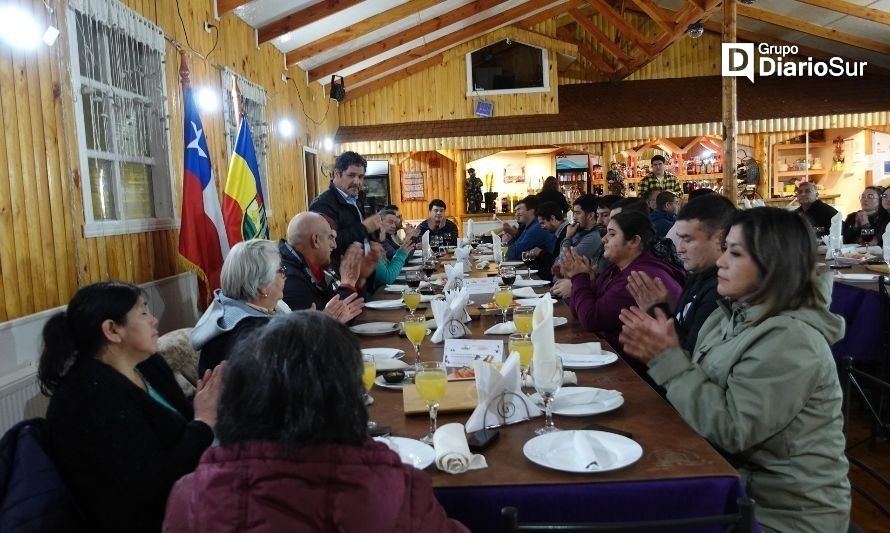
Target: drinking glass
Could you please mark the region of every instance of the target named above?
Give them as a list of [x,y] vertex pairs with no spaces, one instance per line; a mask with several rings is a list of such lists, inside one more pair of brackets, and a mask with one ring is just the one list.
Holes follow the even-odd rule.
[[533,343],[529,337],[520,333],[514,333],[509,336],[508,347],[508,354],[512,354],[513,352],[517,352],[519,356],[519,361],[521,376],[521,385],[525,383],[529,370],[533,353]]
[[416,371],[414,380],[419,396],[427,405],[429,409],[430,423],[428,434],[418,440],[433,446],[433,437],[437,427],[437,414],[440,400],[444,397],[447,381],[446,368],[444,362],[435,361],[416,364]]
[[874,237],[876,232],[874,227],[863,227],[860,231],[860,241],[863,246],[868,246],[871,242]]
[[438,263],[436,259],[431,259],[426,260],[423,264],[423,271],[426,276],[426,281],[431,283],[431,276],[434,274],[438,267]]
[[415,350],[415,365],[419,365],[421,360],[420,357],[420,347],[423,340],[427,333],[426,318],[422,315],[407,315],[404,319],[404,329],[406,336],[413,346]]
[[545,405],[545,425],[534,432],[538,435],[558,431],[560,430],[554,425],[552,418],[552,401],[562,385],[563,379],[563,371],[562,362],[559,357],[554,357],[553,360],[532,362],[531,373],[534,380],[534,386],[536,390],[542,397]]
[[[363,354],[363,370],[362,379],[365,391],[365,399],[366,405],[371,399],[369,392],[373,386],[376,375],[376,363],[373,355]],[[372,430],[376,428],[377,424],[369,418],[367,424],[368,429]]]
[[521,259],[527,268],[527,277],[529,280],[531,275],[530,272],[530,268],[534,262],[536,258],[535,253],[529,250],[527,251],[523,251],[521,255]]
[[502,256],[502,262],[506,260],[507,253],[508,249],[508,246],[506,245],[501,245]]
[[502,323],[507,323],[507,310],[510,306],[512,302],[513,296],[510,286],[499,286],[494,294],[493,298],[496,305],[502,312]]
[[533,319],[534,307],[526,306],[518,307],[513,310],[513,320],[517,330],[517,332],[527,338],[529,338],[533,328]]
[[408,308],[411,316],[415,316],[415,311],[421,301],[421,296],[420,292],[416,289],[410,289],[403,292],[403,300],[405,304]]
[[499,274],[504,284],[508,286],[512,286],[515,282],[516,278],[516,272],[515,267],[511,266],[500,266],[498,270],[499,270]]
[[418,270],[406,271],[405,275],[406,283],[408,287],[414,289],[418,289],[422,280],[422,273]]

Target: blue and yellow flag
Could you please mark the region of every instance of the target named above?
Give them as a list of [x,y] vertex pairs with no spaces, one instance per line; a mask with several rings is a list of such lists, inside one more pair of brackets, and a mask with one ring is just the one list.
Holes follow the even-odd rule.
[[224,192],[223,213],[228,240],[230,246],[242,241],[257,238],[269,238],[263,193],[250,129],[246,119],[243,116],[231,160]]

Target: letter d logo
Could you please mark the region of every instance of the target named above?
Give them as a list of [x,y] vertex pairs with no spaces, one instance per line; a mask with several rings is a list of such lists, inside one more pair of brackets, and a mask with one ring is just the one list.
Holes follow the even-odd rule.
[[732,76],[736,77],[741,76],[747,77],[754,84],[754,43],[722,43],[722,76]]

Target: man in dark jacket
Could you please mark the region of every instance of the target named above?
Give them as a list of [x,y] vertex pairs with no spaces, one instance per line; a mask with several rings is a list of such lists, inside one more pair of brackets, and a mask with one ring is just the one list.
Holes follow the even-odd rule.
[[795,212],[803,215],[812,225],[818,238],[829,233],[832,217],[838,213],[836,209],[819,199],[816,185],[811,182],[804,182],[799,184],[796,193],[797,198],[800,206]]
[[333,175],[329,188],[315,199],[310,206],[310,210],[327,216],[333,221],[337,232],[336,247],[331,256],[331,262],[336,266],[351,243],[355,242],[364,243],[366,253],[369,248],[368,234],[378,230],[380,226],[380,218],[378,214],[363,219],[364,208],[359,199],[359,194],[362,188],[367,162],[361,155],[348,150],[336,158]]
[[656,207],[650,214],[650,218],[655,228],[657,236],[661,237],[665,237],[677,219],[677,213],[679,209],[679,201],[678,196],[668,191],[663,191],[656,196]]
[[[364,299],[353,296],[363,282],[361,275],[363,270],[367,270],[362,264],[365,256],[355,248],[348,250],[339,267],[340,276],[329,270],[331,254],[336,246],[335,232],[326,219],[317,213],[304,212],[295,216],[287,226],[287,239],[279,241],[279,252],[286,270],[283,300],[292,310],[309,309],[314,303],[316,310],[324,309],[330,315],[344,323],[358,315],[363,307]],[[328,304],[336,295],[343,304],[333,309],[327,309]]]
[[661,307],[668,316],[673,315],[681,347],[691,353],[695,346],[702,324],[717,307],[717,261],[723,252],[722,245],[729,224],[736,210],[735,206],[722,195],[707,195],[692,200],[681,209],[676,223],[679,242],[677,250],[685,268],[689,273],[677,303],[671,301],[666,288],[660,280],[651,278],[641,271],[632,273],[628,282],[628,289],[641,309],[653,313],[655,307]]
[[428,231],[430,232],[430,237],[441,236],[443,246],[455,246],[457,243],[458,233],[458,229],[455,223],[445,218],[445,214],[447,206],[443,200],[439,199],[433,199],[428,206],[429,210],[427,219],[423,221],[418,225],[419,233],[421,236]]

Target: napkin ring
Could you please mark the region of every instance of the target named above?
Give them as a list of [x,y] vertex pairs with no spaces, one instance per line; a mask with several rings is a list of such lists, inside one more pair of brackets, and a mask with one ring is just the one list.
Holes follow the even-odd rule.
[[[483,415],[483,427],[489,429],[530,420],[531,416],[528,406],[520,394],[505,389],[498,395],[489,400]],[[507,422],[507,420],[515,415],[520,407],[525,413],[524,417]],[[489,424],[488,417],[492,410],[492,406],[499,420],[494,423]]]

